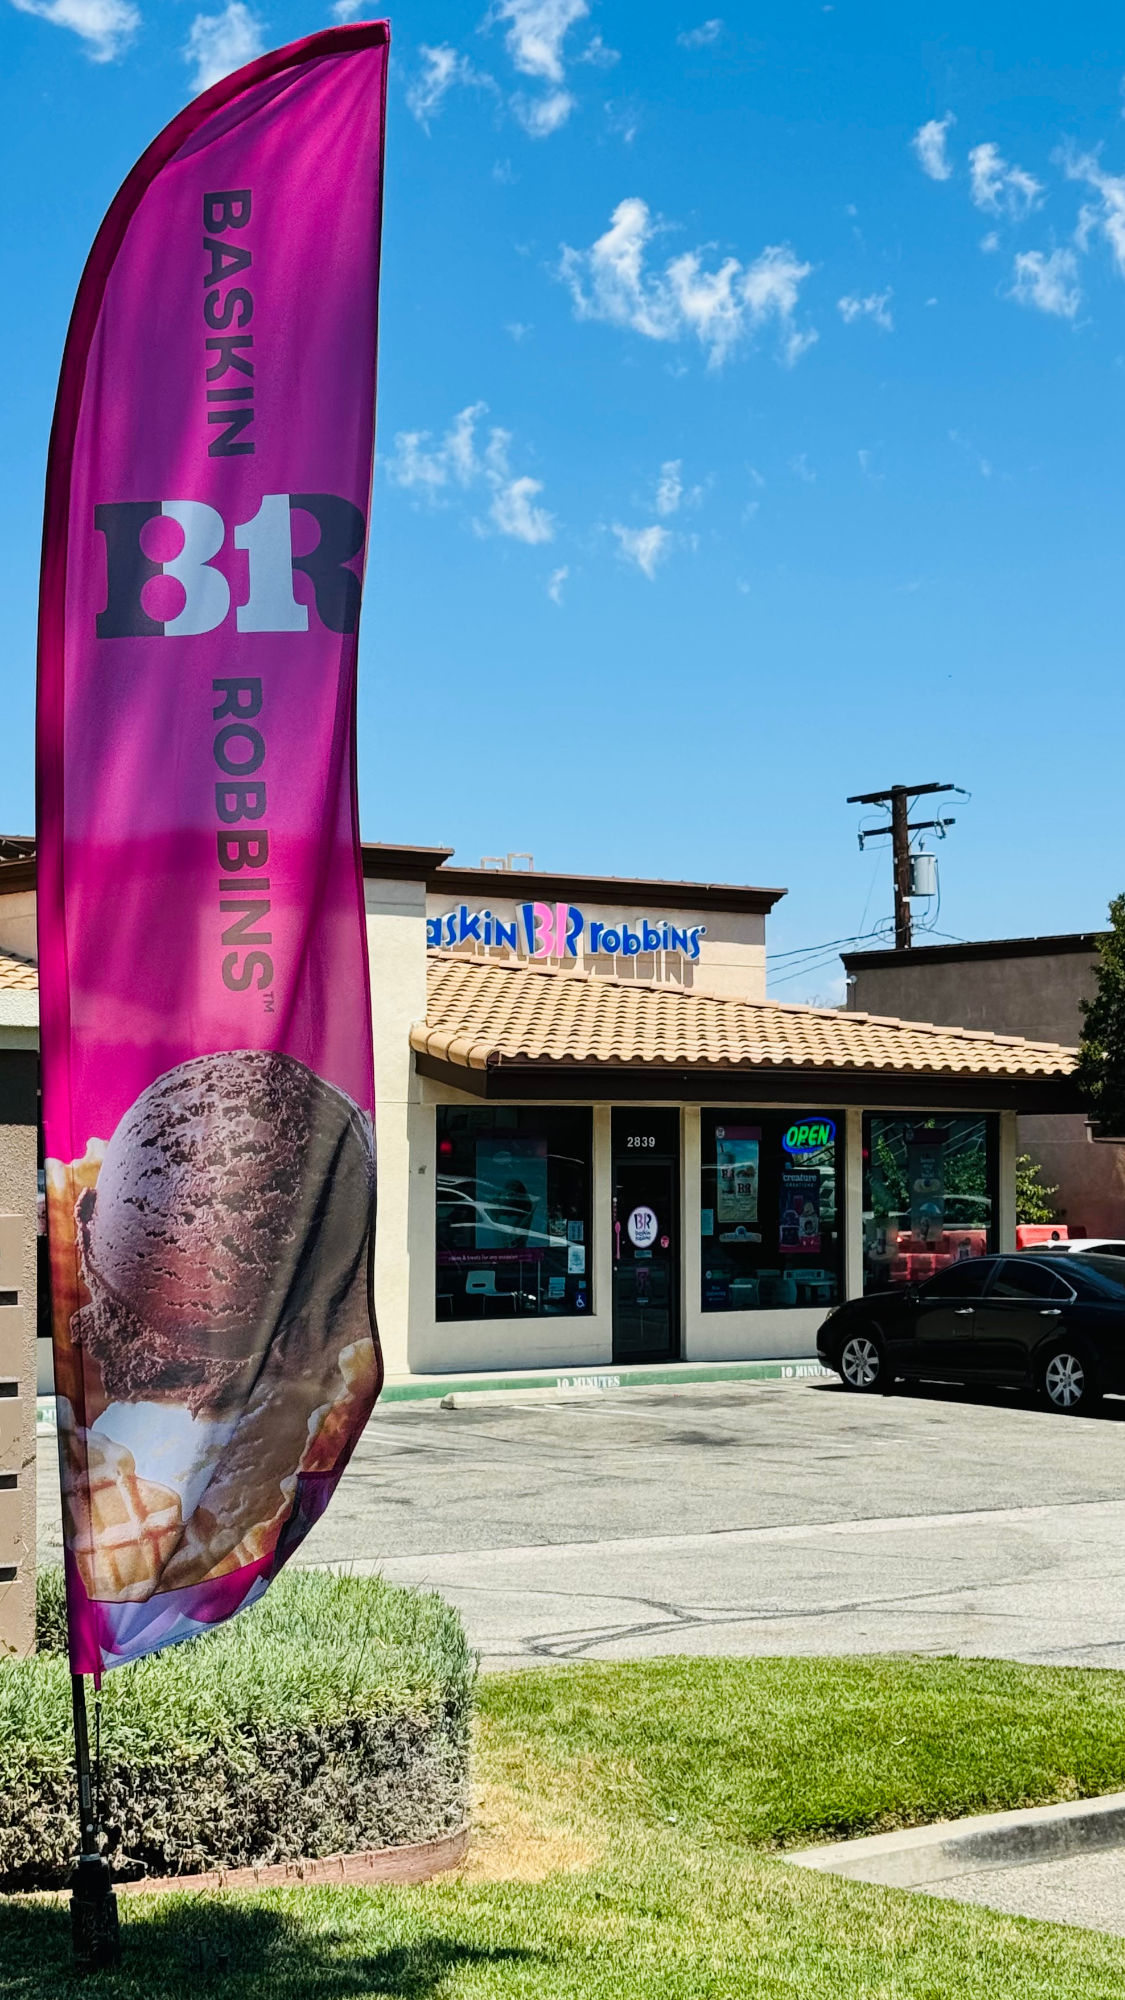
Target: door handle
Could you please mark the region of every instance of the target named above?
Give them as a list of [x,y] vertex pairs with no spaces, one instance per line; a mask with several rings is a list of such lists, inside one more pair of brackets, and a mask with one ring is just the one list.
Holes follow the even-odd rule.
[[1040,1311],[1040,1316],[1045,1317],[1062,1317],[1061,1308],[1042,1308]]
[[954,1316],[962,1317],[963,1316],[971,1316],[974,1309],[967,1307],[954,1309]]

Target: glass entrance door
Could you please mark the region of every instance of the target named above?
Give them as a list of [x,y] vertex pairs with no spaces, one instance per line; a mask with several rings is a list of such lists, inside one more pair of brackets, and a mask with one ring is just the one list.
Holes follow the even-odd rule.
[[613,1111],[613,1352],[615,1361],[669,1360],[679,1357],[679,1186],[680,1156],[678,1111]]

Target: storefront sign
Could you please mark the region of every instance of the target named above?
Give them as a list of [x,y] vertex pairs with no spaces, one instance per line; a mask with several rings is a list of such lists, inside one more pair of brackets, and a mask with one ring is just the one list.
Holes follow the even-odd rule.
[[805,1157],[823,1150],[835,1143],[836,1135],[835,1122],[827,1117],[794,1122],[782,1136],[782,1147],[794,1157]]
[[427,919],[427,947],[444,949],[470,944],[506,949],[521,957],[542,960],[604,955],[631,957],[662,952],[697,960],[706,925],[680,927],[663,918],[642,917],[633,924],[623,920],[613,926],[587,916],[577,905],[529,902],[517,905],[513,922],[506,921],[488,909],[471,911],[465,903],[441,915]]
[[657,1236],[659,1227],[656,1215],[649,1205],[640,1205],[632,1210],[627,1221],[627,1232],[630,1240],[636,1248],[644,1250],[651,1247]]

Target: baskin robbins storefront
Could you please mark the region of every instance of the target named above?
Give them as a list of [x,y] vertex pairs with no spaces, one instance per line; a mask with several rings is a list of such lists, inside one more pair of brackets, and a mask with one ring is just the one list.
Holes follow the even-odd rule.
[[[378,1166],[376,1298],[389,1378],[512,1369],[594,1369],[627,1363],[811,1358],[824,1310],[846,1294],[929,1278],[963,1256],[1014,1245],[1016,1113],[1074,1112],[1073,1052],[1050,1044],[766,1000],[766,919],[782,892],[741,885],[593,878],[457,866],[449,850],[367,844],[363,847],[376,1063]],[[34,855],[0,861],[0,1016],[1,1068],[35,1063]],[[42,1341],[41,1382],[50,1383],[49,1347]]]
[[567,1370],[627,1363],[811,1357],[823,1312],[841,1297],[894,1282],[914,1282],[975,1251],[1014,1246],[1016,1112],[1074,1110],[1073,1053],[1053,1045],[766,1000],[766,919],[783,891],[736,885],[565,876],[498,867],[460,868],[448,850],[367,845],[364,855],[375,1025],[380,1180],[376,1294],[390,1376],[530,1368]]

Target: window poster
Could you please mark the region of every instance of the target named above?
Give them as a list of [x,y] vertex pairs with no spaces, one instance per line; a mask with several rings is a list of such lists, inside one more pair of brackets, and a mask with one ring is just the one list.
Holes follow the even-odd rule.
[[784,1168],[781,1177],[779,1232],[779,1251],[784,1254],[817,1253],[821,1248],[820,1177],[816,1171]]
[[716,1219],[720,1225],[747,1225],[757,1223],[758,1217],[760,1127],[720,1124],[716,1129]]
[[476,1137],[475,1244],[478,1251],[518,1250],[545,1239],[547,1216],[547,1146],[546,1139],[491,1133]]
[[907,1148],[911,1232],[925,1243],[936,1242],[943,1234],[945,1218],[944,1148],[943,1136],[940,1132],[922,1129],[911,1132]]

